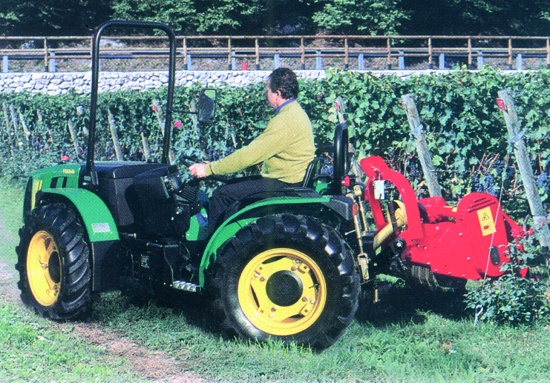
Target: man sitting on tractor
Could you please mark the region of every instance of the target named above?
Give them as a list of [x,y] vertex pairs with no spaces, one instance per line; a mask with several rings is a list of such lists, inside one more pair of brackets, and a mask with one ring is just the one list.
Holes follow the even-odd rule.
[[291,186],[299,186],[303,180],[307,167],[314,157],[315,151],[313,132],[311,123],[306,113],[296,101],[299,91],[299,86],[296,75],[293,71],[287,68],[278,68],[269,75],[266,86],[266,97],[270,106],[275,109],[275,116],[269,121],[265,130],[246,146],[238,150],[226,157],[217,161],[205,163],[195,163],[188,168],[193,177],[202,178],[214,175],[223,175],[240,171],[257,164],[262,163],[260,177],[246,177],[242,181],[221,186],[215,190],[210,201],[208,232],[209,236],[214,232],[227,209],[237,201],[249,196],[260,199],[273,195],[274,191]]

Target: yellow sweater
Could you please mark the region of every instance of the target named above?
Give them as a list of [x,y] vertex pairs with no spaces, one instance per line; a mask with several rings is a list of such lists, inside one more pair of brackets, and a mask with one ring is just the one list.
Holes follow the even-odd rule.
[[311,122],[305,112],[297,102],[291,102],[283,107],[275,117],[270,120],[265,130],[248,145],[238,150],[224,158],[209,164],[206,168],[207,175],[217,174],[221,175],[236,172],[257,164],[262,163],[261,176],[268,178],[274,178],[287,183],[296,183],[302,181],[308,164],[314,158],[315,148]]

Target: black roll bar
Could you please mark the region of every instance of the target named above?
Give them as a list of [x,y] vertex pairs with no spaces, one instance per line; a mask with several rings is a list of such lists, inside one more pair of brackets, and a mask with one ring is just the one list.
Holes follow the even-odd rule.
[[163,23],[142,21],[110,20],[100,25],[94,34],[92,42],[92,70],[89,133],[86,165],[84,177],[85,181],[89,182],[93,185],[98,185],[97,175],[95,171],[94,163],[97,116],[98,88],[99,80],[100,42],[101,36],[105,29],[116,26],[121,27],[152,29],[158,29],[164,31],[169,39],[170,48],[169,53],[168,84],[168,91],[166,109],[163,146],[163,150],[161,160],[162,163],[168,163],[168,156],[170,144],[172,117],[172,108],[174,95],[175,79],[176,47],[176,38],[173,29],[169,26]]

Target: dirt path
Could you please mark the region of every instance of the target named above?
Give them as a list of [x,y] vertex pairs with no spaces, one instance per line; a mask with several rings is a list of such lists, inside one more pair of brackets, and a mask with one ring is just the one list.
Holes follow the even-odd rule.
[[[16,279],[14,265],[4,263],[0,258],[0,297],[6,300],[13,301],[18,300],[19,294],[16,285]],[[3,216],[0,211],[0,240],[4,243],[16,243],[16,241],[13,237],[12,233],[7,229]]]
[[[206,381],[196,374],[185,371],[184,363],[172,356],[160,351],[151,351],[144,347],[134,344],[130,339],[120,336],[96,323],[71,322],[66,324],[53,322],[56,327],[66,333],[70,328],[80,338],[99,347],[103,348],[114,357],[124,357],[129,359],[135,371],[149,382],[178,383],[201,383]],[[19,291],[17,287],[17,274],[13,264],[9,264],[0,259],[0,299],[23,305],[19,299]],[[6,226],[3,218],[0,213],[0,240],[6,243],[17,243]]]

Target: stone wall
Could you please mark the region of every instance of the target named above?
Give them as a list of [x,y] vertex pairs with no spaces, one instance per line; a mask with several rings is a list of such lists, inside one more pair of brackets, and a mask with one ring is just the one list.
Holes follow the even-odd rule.
[[[0,92],[20,92],[24,91],[45,93],[52,95],[56,95],[67,92],[71,89],[78,93],[89,93],[91,86],[91,72],[77,72],[75,73],[0,73]],[[199,83],[203,86],[246,86],[250,84],[264,81],[271,71],[178,71],[176,75],[176,86],[188,86]],[[157,88],[166,84],[168,79],[167,71],[159,72],[104,72],[100,73],[99,91],[128,90],[141,90],[151,88]],[[297,76],[308,79],[316,79],[325,77],[325,71],[296,71]]]
[[[91,72],[77,72],[73,73],[0,73],[0,92],[20,92],[24,91],[45,93],[52,95],[56,95],[67,92],[71,89],[80,94],[89,93],[91,86]],[[176,75],[176,86],[188,86],[198,83],[204,86],[222,87],[226,86],[237,87],[265,81],[271,71],[178,71]],[[166,85],[168,78],[167,71],[143,72],[100,72],[99,91],[130,90],[140,90],[154,88]],[[434,70],[402,71],[395,70],[391,71],[368,71],[376,75],[394,75],[400,77],[408,77],[412,75],[431,74],[444,74],[450,72],[446,70]],[[324,78],[326,72],[322,70],[296,70],[297,77],[309,80]]]

